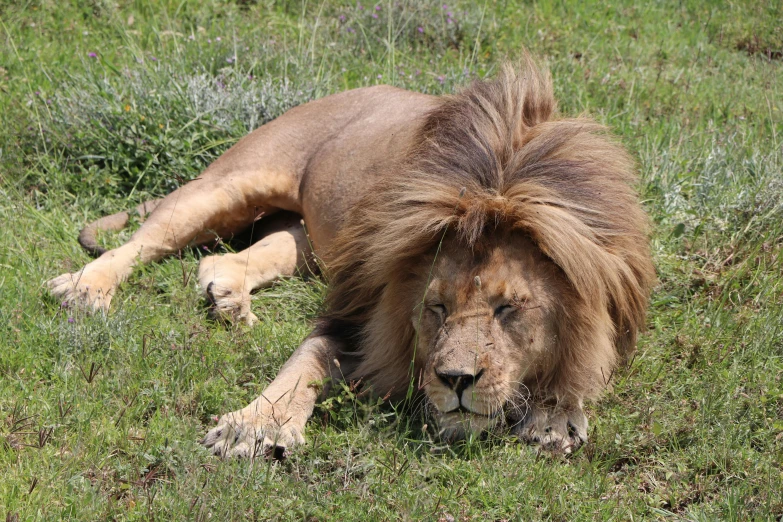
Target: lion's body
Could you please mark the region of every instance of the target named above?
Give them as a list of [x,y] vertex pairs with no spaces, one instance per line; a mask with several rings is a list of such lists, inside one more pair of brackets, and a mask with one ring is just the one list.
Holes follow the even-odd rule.
[[[416,376],[435,409],[445,436],[457,436],[466,429],[482,430],[505,418],[515,422],[520,436],[566,450],[587,438],[582,400],[597,395],[615,365],[616,352],[633,348],[654,276],[647,245],[645,217],[636,198],[632,165],[622,150],[605,138],[599,126],[584,120],[549,121],[555,108],[548,80],[528,61],[521,77],[506,69],[499,80],[476,83],[458,96],[438,98],[387,87],[366,88],[333,95],[296,108],[239,141],[199,177],[163,199],[127,244],[108,252],[76,274],[66,274],[48,283],[54,295],[107,310],[115,289],[136,263],[154,260],[189,245],[232,235],[262,217],[268,228],[262,238],[243,253],[203,259],[198,280],[219,312],[251,324],[250,291],[307,268],[311,245],[323,261],[330,280],[327,307],[313,334],[299,347],[261,397],[242,410],[224,416],[204,440],[217,454],[252,455],[260,447],[285,447],[299,442],[318,393],[311,384],[334,375],[366,379],[378,393],[404,393]],[[309,237],[296,222],[303,215]]]

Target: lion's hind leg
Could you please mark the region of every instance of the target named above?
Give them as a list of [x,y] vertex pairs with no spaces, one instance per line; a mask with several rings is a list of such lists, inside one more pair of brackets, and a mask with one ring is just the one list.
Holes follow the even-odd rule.
[[243,322],[249,325],[255,324],[258,320],[251,310],[251,292],[269,286],[279,278],[307,274],[312,268],[312,250],[298,214],[282,212],[264,219],[262,237],[251,246],[240,252],[202,258],[199,268],[199,285],[211,304],[214,315],[235,322]]

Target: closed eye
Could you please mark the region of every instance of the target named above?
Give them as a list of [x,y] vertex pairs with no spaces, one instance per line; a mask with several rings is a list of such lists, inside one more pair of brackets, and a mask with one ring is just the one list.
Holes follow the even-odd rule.
[[444,320],[447,314],[447,310],[444,304],[435,303],[437,304],[432,304],[427,306],[428,310],[436,314],[442,322]]
[[494,312],[495,317],[499,318],[504,316],[518,309],[518,307],[511,304],[504,304],[497,307]]

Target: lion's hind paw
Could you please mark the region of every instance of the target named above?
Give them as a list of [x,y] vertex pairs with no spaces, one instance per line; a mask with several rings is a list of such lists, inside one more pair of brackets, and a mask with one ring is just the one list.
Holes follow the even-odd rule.
[[251,327],[258,323],[258,318],[250,309],[251,298],[249,292],[238,291],[233,289],[210,282],[206,287],[205,293],[211,309],[210,313],[214,319],[225,320],[234,323],[243,323]]
[[96,281],[86,275],[83,270],[75,273],[66,273],[47,281],[45,285],[51,295],[61,301],[65,305],[73,305],[96,311],[108,311],[111,301],[114,288],[113,284],[108,285],[101,281]]

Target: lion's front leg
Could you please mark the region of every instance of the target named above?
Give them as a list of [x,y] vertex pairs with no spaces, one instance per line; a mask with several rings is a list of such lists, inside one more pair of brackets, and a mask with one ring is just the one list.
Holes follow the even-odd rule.
[[526,412],[520,422],[513,427],[512,432],[525,442],[536,445],[547,451],[570,453],[587,441],[587,434],[588,422],[582,406],[582,401],[577,399],[559,401],[530,399]]
[[210,430],[201,442],[215,454],[227,457],[251,457],[262,456],[283,458],[290,447],[304,442],[304,425],[312,414],[317,398],[323,390],[324,381],[333,375],[333,361],[338,351],[339,344],[331,338],[324,336],[314,336],[308,338],[294,353],[271,384],[261,395],[245,408],[224,415],[220,418],[216,427]]

